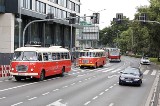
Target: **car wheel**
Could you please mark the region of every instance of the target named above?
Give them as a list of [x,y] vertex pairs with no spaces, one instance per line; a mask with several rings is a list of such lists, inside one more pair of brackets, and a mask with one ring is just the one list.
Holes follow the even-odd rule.
[[119,81],[119,85],[123,85],[121,81]]

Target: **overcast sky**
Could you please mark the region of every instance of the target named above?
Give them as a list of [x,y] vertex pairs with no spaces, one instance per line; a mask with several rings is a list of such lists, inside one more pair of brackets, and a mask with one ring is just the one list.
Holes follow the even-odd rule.
[[[135,12],[136,14],[136,7],[139,6],[149,5],[149,4],[148,0],[81,0],[81,15],[82,17],[85,13],[88,16],[92,15],[93,11],[96,12],[100,11],[100,22],[99,26],[100,24],[100,29],[104,29],[103,28],[110,25],[110,21],[112,21],[115,16],[116,18],[116,13],[123,13],[123,15],[130,18],[131,19],[135,18],[134,17]],[[105,11],[102,11],[100,10],[104,10]],[[103,9],[107,9],[105,10]]]

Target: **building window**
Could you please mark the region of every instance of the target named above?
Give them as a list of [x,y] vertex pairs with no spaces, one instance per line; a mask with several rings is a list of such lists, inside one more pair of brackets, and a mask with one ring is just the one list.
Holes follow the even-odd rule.
[[31,0],[23,0],[21,1],[21,5],[23,8],[30,9],[31,9]]
[[75,11],[79,13],[80,13],[80,6],[76,4]]
[[58,4],[58,0],[54,0],[54,3]]
[[75,11],[75,3],[71,2],[71,10]]
[[45,15],[46,11],[46,4],[37,0],[36,1],[35,5],[36,4],[35,8],[37,9],[35,9],[37,12],[44,13]]

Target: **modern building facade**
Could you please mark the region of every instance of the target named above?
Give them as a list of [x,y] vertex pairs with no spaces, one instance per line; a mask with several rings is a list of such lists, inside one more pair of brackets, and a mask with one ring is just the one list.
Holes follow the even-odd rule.
[[99,26],[94,24],[88,23],[86,21],[82,21],[81,24],[82,26],[83,24],[83,29],[80,29],[77,34],[77,42],[78,40],[77,44],[78,44],[80,49],[89,48],[98,48],[99,34]]
[[[0,53],[13,53],[15,48],[22,47],[23,45],[36,43],[41,45],[42,46],[59,45],[67,48],[74,47],[75,47],[75,33],[76,29],[81,28],[83,27],[79,24],[79,18],[76,18],[76,24],[70,25],[68,19],[66,18],[70,17],[70,13],[76,13],[77,17],[80,17],[80,0],[0,0]],[[27,28],[23,37],[23,35],[24,29],[27,24],[35,20],[46,20],[48,19],[53,19],[52,21],[38,22],[33,23],[27,27]],[[71,39],[72,41],[72,47],[71,44]],[[71,36],[71,32],[72,34],[72,39]]]

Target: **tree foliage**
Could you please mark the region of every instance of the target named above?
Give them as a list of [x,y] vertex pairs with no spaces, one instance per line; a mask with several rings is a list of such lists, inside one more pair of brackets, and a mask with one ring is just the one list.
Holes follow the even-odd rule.
[[[134,20],[129,20],[129,18],[124,17],[122,21],[117,23],[117,22],[112,21],[111,24],[111,26],[105,28],[100,31],[100,39],[99,43],[104,46],[114,47],[118,46],[124,53],[127,51],[131,51],[136,54],[147,54],[154,57],[158,56],[158,55],[160,51],[159,49],[160,45],[160,1],[158,0],[150,0],[150,5],[148,6],[142,6],[137,8],[137,12],[135,15]],[[146,18],[147,22],[144,21],[144,22],[138,20],[140,15],[145,13],[147,17]]]

